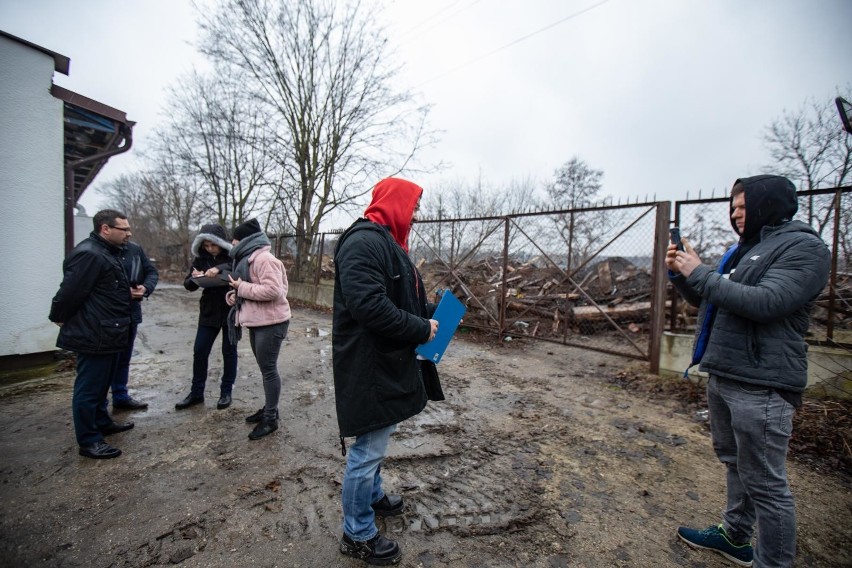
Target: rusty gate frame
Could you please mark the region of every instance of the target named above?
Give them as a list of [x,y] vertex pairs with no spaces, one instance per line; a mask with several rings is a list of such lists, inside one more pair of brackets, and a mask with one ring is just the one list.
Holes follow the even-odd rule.
[[[635,354],[577,343],[568,339],[568,326],[566,325],[561,341],[544,337],[524,336],[530,339],[555,343],[648,361],[652,372],[658,372],[661,340],[665,321],[666,284],[664,259],[668,240],[668,233],[671,205],[669,201],[638,202],[631,204],[608,205],[548,211],[517,213],[511,215],[419,220],[412,227],[412,232],[448,271],[433,285],[437,286],[449,281],[454,282],[463,290],[468,300],[474,302],[495,326],[465,325],[502,336],[508,333],[506,313],[508,304],[507,287],[510,231],[513,226],[537,249],[548,262],[562,274],[561,284],[566,282],[600,312],[610,326],[622,336],[634,348]],[[592,298],[574,277],[583,268],[652,211],[656,211],[654,227],[654,241],[651,272],[651,296],[649,340],[647,351],[636,343]],[[570,267],[570,272],[561,268],[517,222],[518,218],[539,216],[570,215],[573,222],[574,214],[586,212],[643,208],[641,214],[630,222],[621,226],[621,230],[576,267]],[[501,291],[497,314],[492,314],[479,298],[475,296],[457,272],[457,268],[478,251],[482,244],[502,226],[504,230],[503,238]],[[445,260],[417,229],[418,225],[475,222],[495,221],[461,259],[452,259],[454,248],[451,244],[449,261]],[[530,306],[521,315],[526,313],[534,306]],[[568,253],[570,259],[571,247],[569,243]]]

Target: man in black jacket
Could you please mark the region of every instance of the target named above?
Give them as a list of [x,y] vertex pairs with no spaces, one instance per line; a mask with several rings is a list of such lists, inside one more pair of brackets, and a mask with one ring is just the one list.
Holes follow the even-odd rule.
[[384,493],[380,472],[390,436],[398,423],[422,411],[427,402],[421,367],[413,348],[435,336],[439,322],[428,318],[435,306],[427,306],[423,282],[408,256],[408,236],[422,193],[421,188],[405,179],[387,178],[377,184],[363,219],[359,219],[341,236],[335,252],[335,278],[332,343],[336,407],[341,439],[352,436],[357,439],[349,450],[342,490],[344,521],[340,552],[375,564],[395,564],[402,557],[398,543],[381,535],[375,525],[375,515],[386,516],[401,514],[403,507],[402,497]]
[[158,282],[158,271],[147,256],[141,246],[128,240],[122,249],[121,256],[122,263],[130,285],[131,305],[131,322],[128,347],[120,354],[117,368],[110,385],[114,409],[143,410],[147,408],[149,404],[134,399],[128,392],[129,369],[137,333],[137,327],[142,321],[142,300],[152,294]]
[[130,225],[125,215],[115,210],[102,210],[95,215],[93,232],[70,252],[63,264],[64,278],[52,302],[49,319],[61,327],[56,346],[77,353],[77,375],[73,392],[72,407],[75,431],[80,455],[98,459],[118,458],[122,451],[104,442],[104,436],[127,430],[133,427],[133,423],[116,424],[101,404],[106,398],[111,378],[117,369],[119,354],[128,347],[131,321],[131,301],[130,286],[121,262],[121,248],[131,236]]
[[[796,549],[796,521],[794,504],[787,480],[786,459],[794,409],[800,407],[807,380],[807,346],[803,338],[808,329],[810,308],[827,283],[830,265],[830,251],[809,225],[792,219],[798,208],[795,186],[785,177],[763,175],[737,180],[732,190],[730,209],[732,225],[740,241],[726,253],[715,269],[703,264],[684,238],[685,252],[671,244],[666,259],[672,283],[689,303],[700,306],[698,330],[692,362],[710,375],[707,390],[713,446],[719,460],[727,466],[727,505],[721,523],[703,530],[680,527],[676,534],[692,547],[714,550],[740,566],[792,567]],[[757,548],[753,549],[750,541],[757,525]]]

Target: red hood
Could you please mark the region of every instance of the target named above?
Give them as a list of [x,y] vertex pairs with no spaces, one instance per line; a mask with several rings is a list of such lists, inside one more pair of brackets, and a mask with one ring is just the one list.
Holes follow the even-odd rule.
[[373,190],[371,203],[365,211],[364,216],[371,221],[381,225],[390,227],[391,234],[397,243],[407,252],[408,248],[408,237],[411,226],[411,220],[418,202],[423,191],[421,187],[409,181],[398,178],[386,178],[377,183]]

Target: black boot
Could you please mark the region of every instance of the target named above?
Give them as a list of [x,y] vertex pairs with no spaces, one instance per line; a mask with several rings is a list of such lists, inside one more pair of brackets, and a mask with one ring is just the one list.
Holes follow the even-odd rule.
[[255,427],[249,435],[249,439],[256,440],[270,434],[278,429],[278,420],[276,419],[271,420],[267,419],[262,419]]
[[204,396],[194,396],[190,394],[181,401],[175,404],[175,408],[179,410],[185,409],[195,405],[203,404],[204,400]]
[[232,402],[232,398],[231,394],[222,394],[219,399],[217,403],[217,409],[225,409],[230,406]]
[[390,565],[397,564],[401,558],[401,551],[397,542],[386,538],[379,533],[373,538],[367,541],[353,541],[345,532],[340,542],[340,552],[346,555],[363,560],[368,564],[375,565]]
[[386,494],[380,500],[372,504],[372,508],[376,516],[385,517],[394,516],[402,514],[404,506],[402,496]]
[[[264,413],[264,409],[263,407],[251,415],[247,416],[244,420],[248,423],[258,423],[262,421]],[[278,410],[276,410],[276,421],[279,417]]]

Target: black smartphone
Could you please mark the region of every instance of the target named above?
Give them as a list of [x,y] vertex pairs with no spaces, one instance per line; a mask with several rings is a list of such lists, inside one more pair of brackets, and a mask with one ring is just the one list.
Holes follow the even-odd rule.
[[679,227],[675,227],[670,229],[670,242],[677,245],[677,250],[683,251],[684,247],[681,241],[681,235]]

